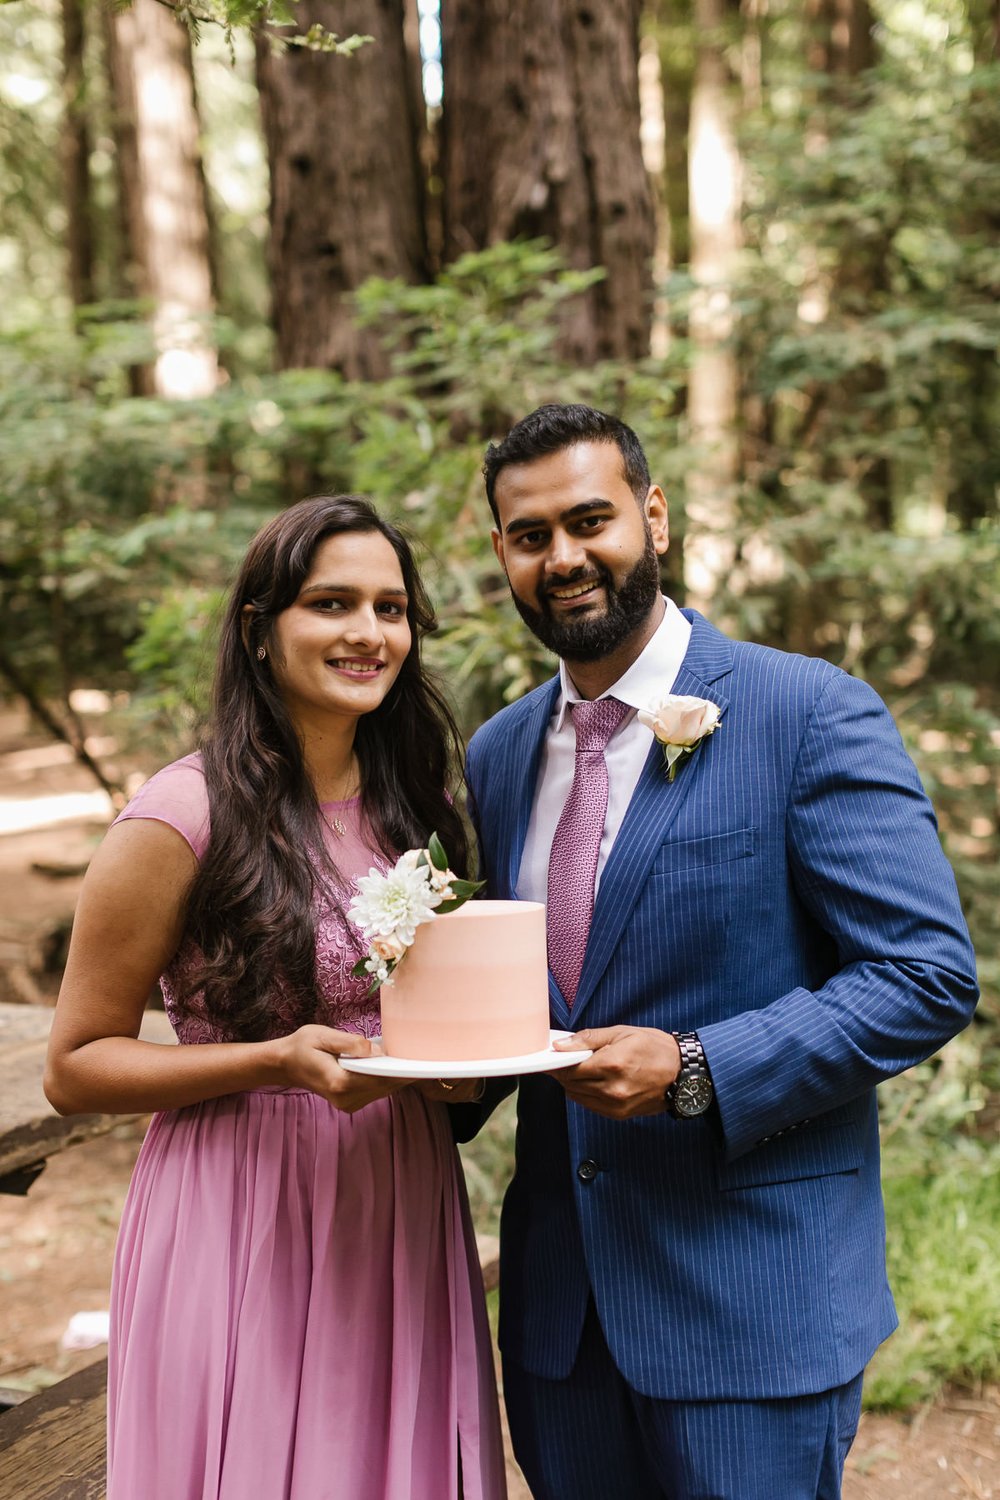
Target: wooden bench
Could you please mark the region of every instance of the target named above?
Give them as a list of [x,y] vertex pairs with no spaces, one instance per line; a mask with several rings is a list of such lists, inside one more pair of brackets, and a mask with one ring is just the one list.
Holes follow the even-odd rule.
[[0,1495],[6,1500],[106,1500],[106,1451],[105,1430],[107,1362],[102,1359],[0,1415]]
[[[92,1114],[61,1118],[44,1097],[42,1082],[47,1041],[53,1013],[49,1008],[27,1004],[0,1003],[0,1192],[24,1194],[43,1169],[46,1159],[70,1146],[89,1140],[141,1115]],[[167,1043],[174,1040],[169,1022],[162,1012],[146,1011],[140,1034],[144,1040]]]
[[[102,1360],[34,1395],[18,1401],[13,1391],[0,1398],[0,1497],[4,1500],[104,1500],[106,1456],[105,1431],[107,1362]],[[0,1192],[25,1195],[52,1155],[105,1133],[125,1122],[143,1118],[140,1114],[93,1114],[63,1118],[46,1101],[41,1084],[52,1011],[44,1006],[0,1002]],[[164,1013],[152,1011],[145,1014],[140,1035],[146,1040],[169,1044],[175,1038]]]

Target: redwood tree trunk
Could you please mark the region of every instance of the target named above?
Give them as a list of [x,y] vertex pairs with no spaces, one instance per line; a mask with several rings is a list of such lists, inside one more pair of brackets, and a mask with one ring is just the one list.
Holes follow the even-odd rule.
[[738,373],[730,338],[733,322],[730,286],[741,241],[741,167],[735,137],[731,81],[723,43],[726,0],[695,0],[697,56],[691,106],[689,166],[691,269],[699,289],[692,301],[690,331],[696,349],[688,386],[688,415],[692,438],[702,446],[699,458],[689,474],[685,545],[685,574],[688,602],[710,613],[716,591],[723,579],[732,583],[736,553],[734,536],[737,453],[736,428]]
[[404,42],[404,0],[303,0],[295,9],[296,24],[303,32],[316,22],[339,35],[368,34],[375,39],[348,58],[294,47],[275,55],[266,39],[258,43],[258,80],[271,179],[269,257],[279,366],[337,368],[350,378],[377,378],[385,373],[385,359],[374,333],[353,327],[349,295],[370,275],[419,282],[428,277],[419,146],[423,115],[422,100],[415,98],[416,75]]
[[667,233],[668,268],[687,266],[690,259],[689,192],[689,131],[694,72],[694,50],[687,40],[691,25],[687,0],[648,0],[646,8],[648,27],[659,52],[664,121],[662,191],[662,207]]
[[809,52],[809,61],[816,70],[837,77],[853,78],[876,62],[873,35],[874,20],[867,0],[809,0],[806,11],[814,26]]
[[655,235],[652,195],[641,153],[638,66],[640,0],[442,0],[443,65],[442,172],[445,202],[445,259],[515,237],[545,236],[555,242],[573,268],[605,267],[608,277],[568,309],[561,340],[565,355],[586,363],[601,358],[636,358],[648,353],[651,312],[651,266]]
[[189,33],[168,8],[152,0],[135,0],[131,9],[109,17],[107,28],[109,67],[115,103],[119,183],[124,201],[134,292],[152,299],[158,351],[153,381],[157,393],[178,398],[210,394],[218,382],[217,358],[203,327],[214,308],[207,195],[199,144],[200,133]]
[[94,301],[93,268],[93,242],[90,213],[89,126],[85,100],[84,50],[85,36],[80,0],[62,0],[63,66],[63,118],[61,139],[64,194],[67,216],[68,273],[71,298],[76,308]]

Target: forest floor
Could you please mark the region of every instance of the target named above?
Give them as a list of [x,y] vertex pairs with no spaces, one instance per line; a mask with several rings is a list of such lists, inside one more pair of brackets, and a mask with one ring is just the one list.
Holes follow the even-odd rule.
[[[109,1135],[71,1149],[52,1159],[26,1198],[0,1196],[0,1385],[35,1390],[101,1356],[102,1350],[66,1351],[60,1341],[74,1312],[106,1310],[115,1232],[142,1131],[139,1126],[123,1126]],[[0,999],[51,1003],[54,977],[41,972],[45,934],[73,911],[81,875],[68,871],[84,864],[107,817],[90,777],[74,765],[63,748],[28,734],[18,715],[0,712]],[[844,1500],[941,1500],[955,1496],[976,1500],[1000,1500],[1000,1386],[975,1393],[953,1390],[905,1415],[865,1414],[847,1466]],[[528,1500],[528,1491],[509,1460],[510,1500]],[[63,874],[43,873],[36,864]]]

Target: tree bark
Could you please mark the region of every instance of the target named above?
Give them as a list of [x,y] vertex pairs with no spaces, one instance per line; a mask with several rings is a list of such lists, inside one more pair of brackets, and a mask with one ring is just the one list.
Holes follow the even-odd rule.
[[68,271],[70,294],[75,308],[94,301],[93,262],[93,242],[91,216],[89,159],[90,155],[89,124],[86,105],[84,59],[85,34],[80,0],[62,0],[63,71],[62,78],[63,103],[62,162],[67,224]]
[[813,24],[814,30],[809,49],[809,60],[812,67],[833,77],[853,78],[874,64],[875,58],[873,35],[873,16],[866,0],[808,0],[807,13]]
[[132,9],[107,17],[107,37],[109,69],[115,103],[118,170],[132,267],[130,279],[135,295],[152,299],[158,352],[151,385],[158,394],[176,398],[210,395],[218,383],[217,356],[203,325],[215,310],[207,195],[199,142],[200,132],[189,33],[168,8],[152,0],[135,0]]
[[741,169],[732,116],[731,85],[722,40],[726,0],[694,0],[698,43],[690,122],[689,180],[691,269],[699,288],[692,303],[690,329],[696,349],[688,387],[688,416],[691,435],[702,451],[689,476],[685,560],[687,599],[697,608],[708,611],[721,581],[731,581],[736,554],[734,533],[737,454],[736,425],[738,382],[735,356],[727,344],[733,325],[730,286],[740,242]]
[[442,144],[446,260],[515,237],[548,236],[576,269],[604,266],[607,278],[567,308],[559,342],[566,357],[586,363],[603,358],[638,358],[648,353],[651,315],[651,263],[654,246],[653,200],[641,153],[638,81],[638,0],[442,0],[444,90]]
[[662,208],[668,239],[665,247],[669,266],[675,268],[688,265],[690,257],[689,211],[689,135],[696,49],[693,42],[687,0],[649,0],[647,7],[649,25],[659,53],[664,119],[664,154],[662,188]]
[[39,723],[54,739],[69,746],[78,762],[90,772],[98,783],[108,794],[116,811],[124,806],[127,799],[123,786],[109,776],[87,748],[83,728],[66,698],[62,703],[63,719],[56,714],[30,677],[23,673],[0,643],[0,679],[16,694],[21,697],[29,710]]
[[352,378],[379,378],[386,373],[387,362],[376,335],[353,325],[350,295],[369,275],[420,283],[428,274],[419,142],[425,124],[422,98],[415,97],[416,75],[404,42],[404,0],[300,0],[295,21],[303,32],[316,22],[339,35],[364,34],[375,39],[348,58],[294,47],[279,56],[264,38],[258,42],[258,81],[271,178],[269,258],[279,367],[330,367]]
[[440,148],[440,102],[432,109],[428,107],[424,94],[423,61],[420,45],[421,15],[418,0],[404,0],[403,35],[410,73],[410,97],[414,100],[414,132],[418,154],[423,206],[423,217],[426,246],[426,267],[428,276],[435,276],[442,266],[443,221],[439,156]]

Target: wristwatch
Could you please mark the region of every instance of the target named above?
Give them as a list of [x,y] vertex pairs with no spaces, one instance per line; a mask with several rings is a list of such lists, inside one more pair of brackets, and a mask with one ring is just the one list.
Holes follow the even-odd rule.
[[702,1115],[709,1109],[714,1097],[714,1090],[704,1050],[696,1033],[671,1033],[677,1042],[681,1060],[680,1069],[676,1078],[665,1091],[665,1101],[668,1112],[678,1119],[688,1119]]

